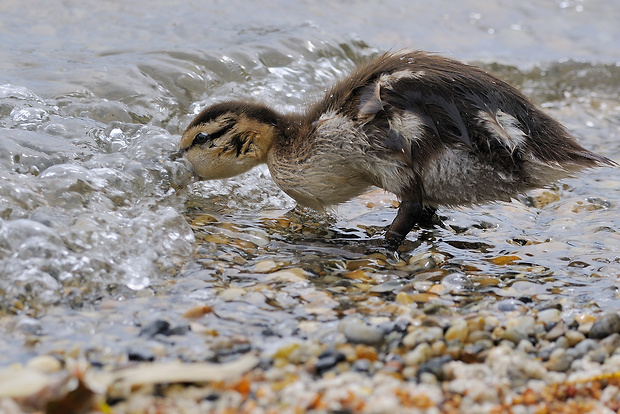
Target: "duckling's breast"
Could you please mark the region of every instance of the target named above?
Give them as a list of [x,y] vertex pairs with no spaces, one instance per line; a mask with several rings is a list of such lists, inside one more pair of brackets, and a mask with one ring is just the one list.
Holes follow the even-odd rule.
[[392,181],[407,180],[408,171],[404,163],[380,161],[377,157],[378,149],[374,147],[373,140],[358,122],[344,115],[332,111],[322,115],[315,125],[313,133],[299,142],[295,148],[275,148],[269,153],[268,164],[274,181],[289,195],[303,205],[320,210],[346,201],[365,192],[373,185],[385,188],[382,178],[386,176],[392,177]]

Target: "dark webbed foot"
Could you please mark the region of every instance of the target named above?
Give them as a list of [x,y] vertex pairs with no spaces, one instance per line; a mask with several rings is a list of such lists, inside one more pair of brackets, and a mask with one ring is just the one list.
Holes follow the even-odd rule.
[[422,227],[431,228],[436,224],[441,223],[441,219],[436,215],[437,208],[430,206],[424,206],[418,225]]
[[423,216],[424,210],[422,203],[419,201],[415,201],[403,200],[400,205],[396,217],[385,235],[385,240],[386,244],[389,249],[396,250],[415,224],[420,223]]

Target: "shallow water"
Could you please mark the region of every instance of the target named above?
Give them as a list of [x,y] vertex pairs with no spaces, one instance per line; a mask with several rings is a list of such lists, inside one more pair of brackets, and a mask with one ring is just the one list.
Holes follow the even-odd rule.
[[[0,203],[0,363],[25,362],[34,355],[83,356],[96,363],[120,363],[137,351],[140,358],[179,356],[189,360],[218,359],[253,348],[270,350],[283,343],[311,337],[326,342],[339,340],[339,321],[358,318],[380,323],[398,323],[400,312],[393,307],[399,291],[411,294],[421,311],[463,313],[479,308],[503,310],[561,305],[566,320],[580,313],[620,308],[619,169],[598,169],[511,202],[460,210],[441,209],[444,225],[411,233],[399,258],[367,254],[368,247],[395,215],[393,196],[376,191],[345,204],[329,217],[292,210],[295,203],[274,186],[264,166],[225,182],[197,182],[184,161],[172,157],[183,128],[205,104],[231,97],[264,100],[280,110],[297,110],[366,57],[387,49],[412,46],[479,63],[500,74],[573,130],[586,147],[618,161],[620,126],[620,33],[613,1],[495,2],[472,0],[464,2],[394,2],[381,6],[358,1],[273,3],[267,8],[259,2],[150,2],[147,10],[138,2],[67,1],[60,7],[51,3],[4,1],[0,7]],[[188,309],[207,305],[203,315],[193,319],[183,316]],[[168,321],[170,329],[150,334],[155,321]]]

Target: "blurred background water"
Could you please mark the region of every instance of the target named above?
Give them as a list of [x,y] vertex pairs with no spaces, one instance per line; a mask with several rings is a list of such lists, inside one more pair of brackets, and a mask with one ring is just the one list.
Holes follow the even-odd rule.
[[[620,4],[616,1],[594,0],[572,1],[353,1],[181,1],[30,1],[4,0],[0,5],[0,352],[2,364],[25,360],[39,353],[85,355],[94,361],[116,361],[133,348],[148,348],[136,338],[143,327],[159,319],[184,326],[182,315],[191,305],[206,304],[216,310],[204,324],[224,338],[236,338],[242,334],[262,341],[267,326],[283,340],[301,336],[296,327],[301,320],[331,323],[343,317],[339,312],[317,315],[304,309],[313,293],[329,293],[342,308],[353,307],[350,292],[334,296],[333,286],[352,260],[360,260],[360,247],[394,217],[393,198],[378,191],[345,204],[330,218],[287,213],[295,204],[272,183],[265,167],[231,180],[205,183],[194,181],[186,163],[171,156],[187,123],[206,104],[228,98],[250,98],[263,101],[282,111],[298,111],[359,62],[379,52],[404,48],[424,49],[485,66],[518,87],[573,131],[586,147],[618,161],[620,126]],[[438,270],[430,281],[444,285],[445,299],[458,309],[480,303],[491,308],[509,297],[524,303],[562,301],[565,316],[592,309],[619,309],[620,261],[618,169],[594,170],[517,201],[463,210],[441,210],[446,226],[410,234],[402,264],[376,261],[367,265],[375,284],[392,281],[394,292],[420,277],[420,270]],[[209,359],[218,345],[200,335],[187,335],[175,342],[159,342],[160,355],[182,355],[189,359]],[[310,275],[304,284],[269,284],[270,293],[258,293],[266,278],[253,270],[260,262],[273,262],[277,268],[303,269]],[[420,291],[425,284],[408,287]]]

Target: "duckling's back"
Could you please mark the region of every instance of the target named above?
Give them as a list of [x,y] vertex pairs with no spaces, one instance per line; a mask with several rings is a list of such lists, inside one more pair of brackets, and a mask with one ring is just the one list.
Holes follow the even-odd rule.
[[582,169],[613,162],[584,149],[562,125],[540,110],[516,89],[482,69],[423,52],[404,52],[384,55],[363,66],[328,91],[324,99],[308,110],[305,137],[295,144],[301,153],[311,147],[316,154],[311,163],[300,162],[301,169],[318,181],[323,175],[329,183],[325,169],[339,170],[351,188],[334,189],[329,197],[323,197],[322,204],[335,204],[362,191],[369,185],[375,185],[394,193],[402,199],[414,199],[425,205],[469,205],[498,200],[508,200],[519,193],[548,184]]

